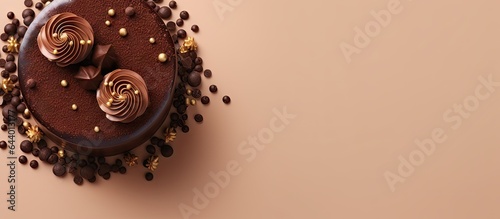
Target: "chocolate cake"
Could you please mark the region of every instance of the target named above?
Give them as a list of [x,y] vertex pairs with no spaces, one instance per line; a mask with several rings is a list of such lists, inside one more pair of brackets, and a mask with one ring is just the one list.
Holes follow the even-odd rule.
[[171,106],[175,77],[177,70],[177,59],[174,43],[163,21],[155,11],[142,0],[119,0],[94,2],[83,0],[56,0],[50,4],[34,19],[24,37],[19,53],[19,85],[28,109],[44,134],[60,146],[78,153],[103,156],[113,155],[126,152],[140,145],[152,137],[165,120]]

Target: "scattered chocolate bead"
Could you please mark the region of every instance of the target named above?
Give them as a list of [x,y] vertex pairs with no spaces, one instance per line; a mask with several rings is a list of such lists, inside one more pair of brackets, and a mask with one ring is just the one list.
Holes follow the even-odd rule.
[[40,153],[40,150],[36,148],[34,150],[33,148],[32,154],[33,156],[38,157]]
[[51,152],[49,148],[45,147],[43,148],[41,148],[40,151],[39,157],[41,161],[47,161],[51,154]]
[[26,133],[26,128],[23,126],[19,126],[18,128],[18,132],[23,135]]
[[164,1],[162,0],[152,0],[156,3],[162,3]]
[[165,145],[161,147],[161,153],[163,157],[167,158],[172,156],[173,154],[173,148],[169,145]]
[[155,8],[156,6],[156,4],[152,1],[151,0],[146,3],[152,8]]
[[54,175],[58,176],[61,177],[59,176],[64,176],[66,173],[66,167],[58,163],[56,163],[53,167],[53,171]]
[[5,53],[8,53],[8,49],[7,45],[5,45],[2,47],[2,51]]
[[111,175],[109,172],[107,173],[106,173],[103,175],[102,176],[105,180],[109,180]]
[[[1,127],[2,130],[5,131],[9,128],[8,127],[6,124],[2,124]],[[1,144],[0,147],[1,149]]]
[[185,30],[183,29],[179,29],[177,32],[177,34],[178,38],[183,39],[187,37],[187,34]]
[[183,131],[181,132],[188,133],[189,131],[189,126],[185,125],[183,126],[182,126],[181,130]]
[[163,6],[161,7],[160,7],[158,11],[158,15],[163,19],[169,19],[171,17],[172,13],[171,9],[169,7]]
[[57,146],[52,146],[50,149],[52,153],[58,153],[59,149]]
[[44,4],[40,2],[38,2],[35,4],[35,8],[39,10],[42,10],[44,8]]
[[8,34],[4,33],[0,34],[0,40],[5,41],[7,41],[9,37]]
[[192,97],[196,98],[200,98],[202,95],[202,93],[200,89],[194,89],[192,92]]
[[[21,93],[19,89],[18,88],[14,88],[11,92],[12,95],[16,97],[19,97]],[[17,80],[17,75],[11,75],[11,79],[12,81],[12,77],[15,76],[16,76],[16,82]],[[19,114],[20,113],[24,111],[20,111],[18,109]],[[20,103],[18,106],[21,105]],[[16,108],[17,110],[17,107]]]
[[189,72],[188,79],[188,84],[192,87],[198,87],[201,83],[201,75],[197,72],[191,72],[190,74]]
[[91,178],[87,180],[91,183],[93,183],[97,180],[95,176],[94,176]]
[[18,159],[21,164],[26,164],[28,161],[27,157],[24,155],[20,155]]
[[13,36],[17,31],[17,26],[13,24],[7,24],[6,26],[5,24],[4,31],[7,35]]
[[78,166],[83,167],[89,166],[88,165],[88,164],[86,160],[80,159],[82,160],[78,160]]
[[207,78],[211,78],[212,76],[212,71],[209,69],[205,69],[204,74],[205,77]]
[[120,166],[122,167],[119,167],[119,171],[121,174],[125,174],[127,171],[127,170],[124,166]]
[[27,27],[23,26],[19,26],[17,30],[18,36],[20,37],[24,37],[26,32],[27,32]]
[[33,159],[30,163],[30,167],[34,169],[38,168],[38,161],[34,160]]
[[5,59],[0,59],[0,67],[3,68],[5,67],[6,61]]
[[56,164],[58,161],[58,156],[55,154],[51,154],[47,160],[48,163],[51,164]]
[[28,79],[26,86],[31,89],[36,87],[36,81],[33,79]]
[[211,99],[207,96],[203,96],[202,98],[201,96],[201,100],[202,104],[207,105],[205,104],[209,104],[210,100]]
[[32,17],[35,16],[35,12],[31,9],[27,9],[23,10],[22,14],[22,18]]
[[203,116],[200,114],[196,114],[194,117],[195,121],[199,123],[201,123],[203,120]]
[[115,164],[116,165],[112,165],[111,170],[111,171],[115,173],[119,171],[120,166]]
[[33,145],[29,140],[25,140],[21,142],[20,147],[21,151],[25,153],[31,153],[33,149]]
[[171,31],[175,31],[176,29],[176,23],[172,21],[168,21],[166,25],[167,29],[167,30]]
[[[15,83],[18,81],[18,76],[14,74],[10,76],[12,82]],[[17,96],[19,95],[14,95]],[[14,89],[16,89],[15,87]]]
[[180,14],[180,18],[184,20],[190,19],[189,18],[189,13],[186,11],[181,11]]
[[192,25],[191,30],[196,33],[199,32],[199,26],[197,25]]
[[0,140],[0,148],[3,149],[7,148],[7,144],[6,141],[2,140],[1,142]]
[[129,8],[128,6],[125,10],[125,14],[130,17],[134,16],[135,14],[135,10],[134,8],[129,6]]
[[47,146],[47,142],[43,139],[42,139],[37,143],[37,147],[40,149],[46,148]]
[[116,159],[115,164],[119,166],[122,166],[123,164],[122,160],[118,159]]
[[20,98],[18,96],[14,96],[13,98],[12,96],[11,103],[12,105],[16,107],[17,110],[17,107],[21,102]]
[[25,0],[24,3],[25,6],[28,7],[32,7],[33,5],[33,1],[31,0]]
[[104,164],[106,162],[105,157],[99,156],[98,159],[97,158],[99,164]]
[[19,19],[15,18],[16,19],[13,19],[11,23],[17,27],[20,26],[20,22]]
[[15,56],[11,54],[9,54],[7,55],[5,60],[8,62],[11,61],[15,61]]
[[153,180],[154,176],[151,172],[147,172],[145,175],[145,179],[148,181],[149,181]]
[[195,66],[194,71],[199,72],[197,73],[201,73],[203,70],[203,69],[202,65],[198,64],[196,65]]
[[86,166],[80,169],[80,175],[84,178],[88,180],[92,179],[94,176],[95,178],[94,173],[95,175],[95,170],[88,166]]
[[225,95],[222,99],[225,104],[229,104],[231,101],[230,97],[226,95],[226,97]]
[[13,19],[15,16],[15,14],[11,11],[7,13],[7,18],[9,19]]
[[153,136],[150,140],[151,144],[156,145],[158,144],[159,140],[159,138],[155,136]]
[[215,93],[219,90],[218,89],[216,85],[210,85],[209,90],[211,91],[209,92]]
[[201,65],[203,63],[203,59],[201,57],[197,57],[194,59],[194,63],[197,65]]
[[169,7],[173,9],[177,8],[177,4],[175,0],[174,2],[173,0],[169,2]]
[[87,159],[87,161],[91,163],[95,162],[95,157],[93,156],[88,156]]
[[6,62],[5,66],[5,70],[11,73],[13,73],[17,70],[17,66],[14,61],[9,61],[7,62]]
[[146,147],[146,151],[150,154],[155,154],[156,152],[156,150],[154,146],[152,145],[147,145]]
[[2,70],[0,74],[1,77],[6,79],[9,78],[10,74],[8,71],[4,70]]
[[160,6],[158,5],[156,5],[154,9],[155,12],[158,13],[160,9]]
[[[26,107],[27,106],[23,103],[19,104],[16,108],[17,112],[19,113],[23,113],[25,111]],[[19,89],[16,89],[16,91],[20,92]]]
[[183,20],[179,18],[179,19],[176,20],[176,24],[178,27],[182,27],[184,25],[184,21]]
[[83,178],[82,177],[77,175],[78,176],[75,176],[73,180],[75,184],[80,185],[84,184],[83,183]]
[[29,16],[23,19],[23,23],[27,26],[30,26],[34,19],[34,18],[33,16]]
[[183,114],[181,118],[182,118],[182,120],[186,121],[188,119],[188,115],[187,114]]

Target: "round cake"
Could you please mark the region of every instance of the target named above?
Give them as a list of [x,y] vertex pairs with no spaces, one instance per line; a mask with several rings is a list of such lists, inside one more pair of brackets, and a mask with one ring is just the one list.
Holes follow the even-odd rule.
[[177,66],[176,50],[172,39],[163,21],[153,9],[142,0],[122,0],[91,2],[83,0],[56,0],[46,7],[35,19],[26,33],[19,52],[19,85],[28,109],[43,133],[58,145],[81,154],[105,156],[126,152],[144,143],[160,128],[167,116],[171,105]]

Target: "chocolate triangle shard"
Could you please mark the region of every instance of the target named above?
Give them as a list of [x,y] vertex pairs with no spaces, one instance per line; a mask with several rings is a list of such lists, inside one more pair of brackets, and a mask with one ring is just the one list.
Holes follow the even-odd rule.
[[109,71],[114,70],[116,60],[116,56],[113,50],[112,51],[112,47],[109,43],[109,45],[96,45],[92,56],[92,61],[93,65],[97,67],[101,72],[105,72]]
[[100,84],[103,79],[103,75],[101,73],[99,69],[93,66],[81,66],[78,73],[74,76],[75,78],[79,80],[79,83],[84,89],[89,90],[97,90]]

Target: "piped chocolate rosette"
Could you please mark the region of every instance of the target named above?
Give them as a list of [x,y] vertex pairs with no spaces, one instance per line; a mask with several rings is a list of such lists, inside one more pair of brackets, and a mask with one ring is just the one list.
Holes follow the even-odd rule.
[[143,114],[148,106],[149,100],[146,83],[140,75],[133,71],[125,69],[117,69],[104,76],[104,79],[100,85],[96,95],[97,101],[101,110],[106,113],[106,118],[112,121],[117,122],[128,123],[132,121]]
[[55,62],[58,66],[63,67],[81,62],[91,53],[93,47],[94,41],[93,29],[87,20],[72,13],[66,12],[52,16],[41,29],[37,38],[38,46],[42,54],[51,61]]

